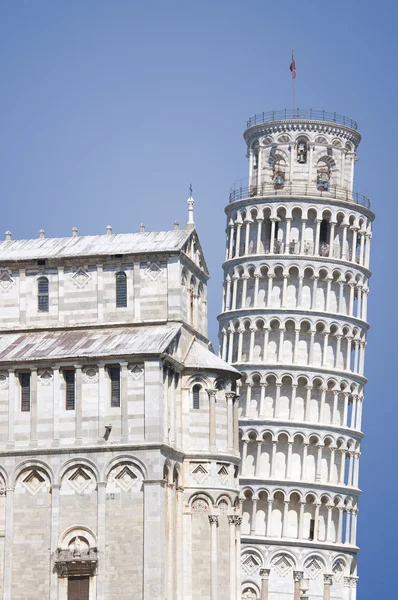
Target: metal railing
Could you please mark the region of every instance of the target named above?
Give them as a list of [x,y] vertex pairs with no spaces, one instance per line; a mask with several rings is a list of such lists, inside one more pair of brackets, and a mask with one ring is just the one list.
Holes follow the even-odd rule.
[[247,124],[247,128],[260,124],[274,121],[293,120],[310,120],[327,122],[342,125],[357,130],[358,126],[357,122],[348,117],[324,110],[306,109],[298,109],[285,109],[259,113],[248,119]]
[[256,197],[261,197],[278,196],[282,197],[291,196],[299,197],[304,196],[311,196],[317,198],[334,199],[357,204],[370,209],[370,200],[367,196],[336,186],[329,185],[327,190],[323,190],[317,189],[316,184],[307,184],[287,183],[282,187],[275,186],[273,183],[263,183],[259,185],[242,185],[242,182],[237,182],[230,187],[229,203],[241,200]]

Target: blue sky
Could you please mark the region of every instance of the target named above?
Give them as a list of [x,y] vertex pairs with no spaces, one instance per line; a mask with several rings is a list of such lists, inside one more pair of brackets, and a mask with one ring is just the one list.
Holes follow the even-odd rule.
[[242,135],[247,118],[253,113],[292,106],[289,60],[294,47],[297,68],[296,105],[336,111],[357,120],[363,137],[356,169],[356,188],[371,195],[373,209],[377,214],[372,245],[372,276],[369,303],[370,329],[366,369],[369,382],[365,400],[363,425],[366,435],[362,450],[360,483],[364,493],[360,503],[359,527],[360,561],[359,600],[391,597],[396,586],[394,557],[398,530],[392,506],[397,493],[396,424],[398,413],[394,374],[396,322],[393,312],[395,298],[396,206],[395,172],[397,160],[397,7],[391,0],[380,2],[281,2],[220,0],[135,2],[91,0],[48,1],[0,0],[0,68],[2,85],[0,119],[0,187],[3,231],[10,229],[14,238],[36,237],[42,227],[48,236],[69,236],[74,225],[82,235],[103,232],[109,223],[115,232],[137,231],[142,221],[148,230],[169,229],[177,218],[184,226],[189,182],[194,184],[196,224],[212,275],[210,286],[210,334],[215,342],[217,334],[216,316],[221,304],[221,265],[224,255],[224,210],[231,182],[248,174]]

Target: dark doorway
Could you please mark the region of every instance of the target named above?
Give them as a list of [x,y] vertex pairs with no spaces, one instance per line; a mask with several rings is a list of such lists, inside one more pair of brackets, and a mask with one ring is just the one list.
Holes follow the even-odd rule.
[[68,580],[68,600],[89,600],[89,577],[69,577]]

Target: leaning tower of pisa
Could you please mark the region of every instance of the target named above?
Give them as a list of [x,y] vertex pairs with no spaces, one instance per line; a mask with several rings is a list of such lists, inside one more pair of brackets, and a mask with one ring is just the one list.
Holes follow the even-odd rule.
[[357,528],[359,487],[358,478],[361,441],[361,419],[365,385],[364,366],[366,342],[371,226],[374,217],[368,199],[354,192],[353,181],[357,147],[361,139],[356,122],[332,112],[297,109],[258,114],[249,120],[244,135],[248,150],[249,178],[232,186],[227,208],[227,238],[222,312],[219,317],[221,355],[243,373],[240,386],[241,492],[241,553],[242,599],[260,600],[355,600],[357,579]]

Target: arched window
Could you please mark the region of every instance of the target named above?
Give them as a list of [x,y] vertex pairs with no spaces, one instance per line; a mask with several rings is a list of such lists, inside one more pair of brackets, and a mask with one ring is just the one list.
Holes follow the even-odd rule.
[[195,385],[193,388],[192,392],[193,394],[193,409],[199,409],[200,407],[200,394],[201,386],[199,385]]
[[118,308],[127,307],[127,278],[125,272],[118,272],[116,275],[116,307]]
[[37,284],[38,286],[38,310],[42,312],[48,312],[49,308],[49,282],[47,277],[40,277]]

